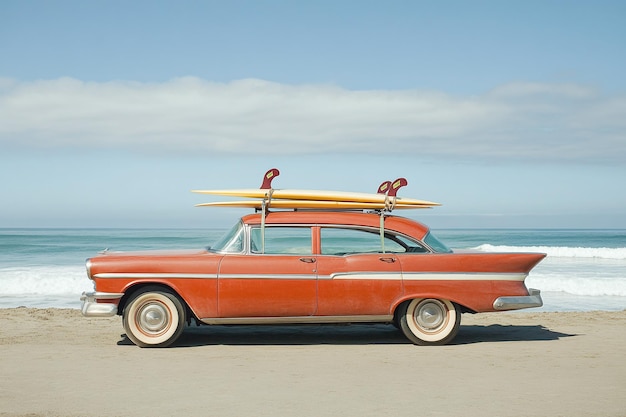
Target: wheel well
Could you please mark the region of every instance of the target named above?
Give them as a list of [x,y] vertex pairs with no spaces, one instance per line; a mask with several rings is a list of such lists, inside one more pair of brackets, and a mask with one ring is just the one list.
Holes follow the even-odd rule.
[[159,283],[140,283],[129,287],[121,298],[118,307],[117,315],[122,315],[128,301],[134,297],[138,292],[153,291],[161,291],[170,293],[178,297],[185,308],[186,312],[187,322],[189,323],[192,318],[197,319],[194,314],[185,301],[173,288],[165,284]]
[[398,324],[399,322],[400,317],[399,316],[399,310],[400,312],[402,306],[407,303],[410,302],[411,299],[406,299],[408,300],[404,300],[396,305],[393,311],[393,319],[394,323]]

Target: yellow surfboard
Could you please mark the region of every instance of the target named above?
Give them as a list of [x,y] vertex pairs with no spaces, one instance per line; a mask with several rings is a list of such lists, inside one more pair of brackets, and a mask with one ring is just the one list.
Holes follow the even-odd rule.
[[[342,201],[306,200],[298,200],[272,199],[268,204],[266,200],[266,208],[271,209],[309,209],[366,210],[401,209],[409,209],[430,208],[434,205],[422,204],[412,204],[398,203],[392,207],[385,203],[372,203],[364,202]],[[222,201],[197,204],[196,207],[229,207],[252,208],[261,209],[264,200],[254,199],[239,201]]]
[[[405,205],[436,206],[441,204],[423,200],[412,199],[401,197],[389,197],[384,194],[333,191],[315,190],[285,189],[275,189],[271,191],[271,197],[272,201],[279,200],[297,200],[316,201],[337,202],[376,203],[384,205],[388,201],[395,199],[397,205],[401,204]],[[261,199],[270,197],[270,190],[264,189],[226,189],[222,190],[191,190],[195,193],[248,198]]]

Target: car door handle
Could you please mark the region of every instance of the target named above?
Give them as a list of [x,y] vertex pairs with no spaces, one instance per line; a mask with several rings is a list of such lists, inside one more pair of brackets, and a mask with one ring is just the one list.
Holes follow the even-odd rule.
[[379,260],[385,262],[389,263],[393,263],[397,260],[395,258],[391,257],[380,257]]
[[315,258],[311,258],[303,257],[299,259],[301,262],[310,263],[315,263],[316,261],[316,259]]

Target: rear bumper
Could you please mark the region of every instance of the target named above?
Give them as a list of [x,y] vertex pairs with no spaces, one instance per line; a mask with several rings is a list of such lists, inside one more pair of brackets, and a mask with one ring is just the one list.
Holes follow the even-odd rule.
[[83,316],[90,317],[105,317],[116,316],[118,308],[118,303],[105,303],[95,301],[97,300],[119,300],[124,295],[123,293],[83,292],[81,299],[82,303],[81,310]]
[[508,296],[498,297],[494,302],[492,307],[496,310],[514,310],[527,308],[540,307],[544,304],[540,294],[540,290],[529,288],[529,296]]

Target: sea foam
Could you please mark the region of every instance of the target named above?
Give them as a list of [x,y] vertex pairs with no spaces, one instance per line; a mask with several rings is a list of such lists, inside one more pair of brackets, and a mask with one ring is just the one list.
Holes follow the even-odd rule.
[[26,267],[18,267],[0,268],[0,286],[2,295],[60,295],[67,294],[80,295],[83,291],[87,291],[93,289],[93,283],[87,278],[84,266],[30,266]]
[[511,246],[484,244],[473,249],[488,252],[533,252],[546,253],[549,257],[570,258],[592,258],[607,259],[626,260],[626,248],[600,248],[578,247],[563,247],[541,246]]

